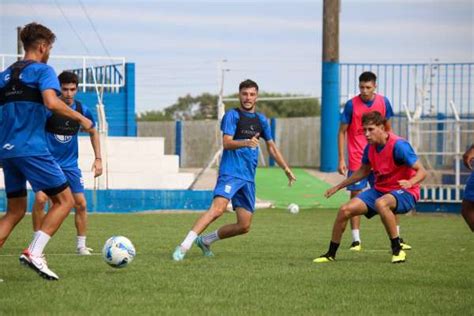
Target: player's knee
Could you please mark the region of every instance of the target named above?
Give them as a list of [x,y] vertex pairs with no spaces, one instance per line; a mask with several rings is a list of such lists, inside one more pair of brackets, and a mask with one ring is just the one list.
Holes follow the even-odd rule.
[[351,208],[346,204],[345,204],[340,207],[339,212],[341,216],[347,219],[351,217],[352,215]]
[[48,196],[44,194],[45,195],[37,195],[35,198],[35,203],[39,206],[40,206],[44,209],[48,201]]
[[377,211],[383,211],[387,210],[388,204],[385,199],[377,199],[375,202],[375,207]]
[[245,234],[249,232],[250,230],[250,225],[251,227],[250,223],[241,223],[240,225],[239,223],[240,232],[241,234]]
[[209,215],[214,219],[216,219],[218,218],[223,214],[224,210],[224,209],[214,206],[213,205],[209,211]]
[[11,212],[7,212],[5,216],[5,219],[10,223],[14,225],[15,225],[22,220],[26,213],[26,210],[20,210],[22,211]]
[[80,212],[86,212],[87,204],[85,200],[81,200],[81,201],[75,203],[74,207],[75,207],[76,212],[82,213]]

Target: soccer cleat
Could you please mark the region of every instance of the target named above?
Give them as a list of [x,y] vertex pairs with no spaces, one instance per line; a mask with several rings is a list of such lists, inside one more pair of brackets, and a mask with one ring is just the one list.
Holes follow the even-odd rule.
[[401,249],[398,255],[393,254],[392,257],[391,262],[394,263],[404,263],[406,260],[406,253],[402,250]]
[[47,280],[58,280],[59,278],[55,273],[48,268],[46,260],[44,254],[38,257],[31,255],[27,249],[23,251],[23,252],[19,258],[20,263],[30,268],[36,272],[42,277]]
[[362,247],[361,249],[361,243],[359,241],[355,241],[351,244],[350,249],[352,251],[361,251]]
[[91,248],[85,247],[83,248],[77,248],[77,251],[76,251],[78,255],[86,256],[90,256],[92,251],[94,250]]
[[314,259],[313,262],[316,263],[325,263],[335,261],[335,257],[324,254],[326,255],[322,255],[319,257]]
[[405,241],[401,238],[400,239],[400,244],[402,248],[402,250],[411,250],[412,248],[411,246],[403,242]]
[[199,236],[195,239],[194,243],[201,249],[204,256],[206,257],[210,257],[214,256],[213,252],[211,251],[210,246],[205,244],[203,241],[201,236]]
[[175,250],[172,255],[172,257],[174,261],[182,261],[184,259],[186,252],[183,251],[181,246],[177,246]]

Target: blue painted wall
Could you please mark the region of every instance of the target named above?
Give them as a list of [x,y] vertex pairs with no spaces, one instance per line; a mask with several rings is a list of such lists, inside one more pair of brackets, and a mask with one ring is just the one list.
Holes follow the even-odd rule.
[[[105,112],[109,127],[109,136],[137,136],[137,129],[135,115],[135,63],[125,63],[125,85],[118,93],[110,92],[104,92],[103,103],[105,106]],[[85,92],[79,91],[76,98],[88,107],[91,111],[95,119],[97,120],[97,115],[96,106],[98,102],[96,91],[91,89]]]
[[[86,190],[85,194],[88,205],[88,211],[91,213],[130,213],[143,211],[160,210],[207,210],[211,204],[213,196],[213,191],[170,190]],[[0,191],[0,211],[5,211],[7,202],[5,191]],[[30,213],[34,200],[34,192],[28,191],[28,210]]]

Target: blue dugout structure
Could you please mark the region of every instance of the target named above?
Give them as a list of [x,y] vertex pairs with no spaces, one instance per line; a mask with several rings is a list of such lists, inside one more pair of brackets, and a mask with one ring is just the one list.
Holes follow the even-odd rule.
[[[115,88],[105,87],[103,93],[103,103],[105,108],[105,112],[109,128],[108,133],[109,136],[137,136],[137,130],[135,114],[135,63],[125,63],[125,79],[117,69],[123,65],[116,64],[94,67],[93,69],[89,68],[83,69],[77,69],[69,70],[75,73],[79,77],[79,81],[94,82],[94,76],[99,84],[104,83],[109,85],[114,84],[118,85],[119,82],[125,82],[120,88]],[[79,91],[76,98],[88,107],[91,111],[97,120],[96,106],[98,102],[98,98],[95,86],[88,85]]]

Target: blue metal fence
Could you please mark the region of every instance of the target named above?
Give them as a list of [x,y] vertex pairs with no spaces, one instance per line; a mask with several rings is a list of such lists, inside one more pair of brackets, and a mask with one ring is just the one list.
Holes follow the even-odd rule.
[[340,63],[340,92],[342,105],[348,99],[358,94],[358,76],[365,71],[373,71],[377,76],[378,92],[388,97],[396,113],[403,113],[405,103],[411,111],[415,111],[416,105],[420,106],[423,115],[432,116],[442,113],[446,116],[451,116],[452,112],[448,102],[453,101],[462,117],[474,115],[474,62],[458,63],[435,63],[392,64],[370,63]]

